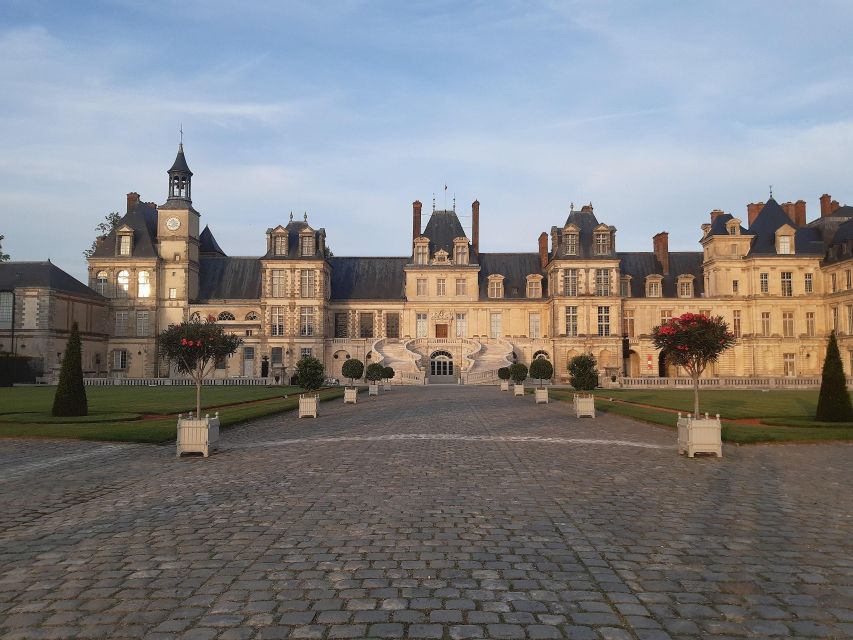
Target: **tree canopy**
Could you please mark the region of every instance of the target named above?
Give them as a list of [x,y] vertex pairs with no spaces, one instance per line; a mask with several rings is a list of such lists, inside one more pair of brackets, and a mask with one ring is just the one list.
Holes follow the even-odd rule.
[[596,366],[596,361],[591,353],[574,356],[569,362],[567,368],[570,378],[570,383],[573,388],[579,391],[593,391],[598,385],[598,372]]
[[550,361],[545,358],[537,358],[532,361],[529,369],[530,377],[540,381],[540,388],[542,385],[542,381],[550,379],[553,375],[553,366]]
[[299,386],[309,391],[317,389],[324,385],[325,377],[324,366],[320,360],[311,356],[305,356],[298,361],[296,365],[296,375]]

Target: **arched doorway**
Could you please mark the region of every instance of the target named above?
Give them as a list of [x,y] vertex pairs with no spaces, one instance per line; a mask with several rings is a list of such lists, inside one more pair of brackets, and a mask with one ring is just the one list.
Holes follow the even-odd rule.
[[430,376],[429,381],[431,384],[454,383],[456,379],[453,362],[453,357],[451,353],[443,350],[433,352],[430,356],[430,367],[429,372]]
[[663,378],[668,377],[668,364],[666,358],[666,351],[661,351],[659,355],[658,362],[658,377]]

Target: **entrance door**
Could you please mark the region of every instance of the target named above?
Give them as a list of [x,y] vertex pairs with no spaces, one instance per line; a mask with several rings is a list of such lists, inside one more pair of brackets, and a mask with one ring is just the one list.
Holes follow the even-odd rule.
[[247,377],[254,377],[254,363],[255,351],[254,347],[244,347],[243,352],[243,375]]
[[455,383],[456,379],[454,371],[452,356],[448,351],[437,351],[430,355],[430,377],[429,381],[431,384],[442,383]]
[[400,317],[399,313],[386,313],[386,337],[393,339],[399,339],[399,329]]
[[435,324],[435,338],[448,338],[448,324]]

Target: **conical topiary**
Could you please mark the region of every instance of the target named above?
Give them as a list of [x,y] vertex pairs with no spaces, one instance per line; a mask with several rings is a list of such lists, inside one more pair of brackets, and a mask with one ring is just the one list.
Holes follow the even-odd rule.
[[52,416],[88,416],[88,406],[83,377],[81,355],[81,342],[77,323],[75,322],[72,327],[71,335],[68,340],[62,362],[59,382],[56,392],[52,409]]
[[846,385],[846,380],[834,330],[830,335],[827,346],[827,350],[822,372],[822,379],[816,413],[816,420],[831,422],[846,422],[853,421],[853,406]]

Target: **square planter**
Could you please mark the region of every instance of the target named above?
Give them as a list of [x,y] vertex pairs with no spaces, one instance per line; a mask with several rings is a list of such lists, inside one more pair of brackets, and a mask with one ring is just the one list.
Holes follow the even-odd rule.
[[542,403],[546,404],[549,403],[549,396],[547,388],[535,388],[535,403],[538,404]]
[[500,390],[503,391],[509,391],[509,381],[505,380],[500,381]]
[[696,453],[707,453],[722,457],[721,422],[718,414],[713,418],[709,418],[707,412],[704,417],[695,418],[690,414],[684,417],[679,412],[677,421],[678,437],[678,454],[685,454],[689,457],[694,457]]
[[515,384],[514,387],[514,395],[517,396],[523,396],[525,392],[523,384]]
[[575,412],[577,418],[586,417],[595,418],[595,410],[594,397],[590,394],[575,394],[573,401]]
[[207,416],[201,419],[189,417],[183,419],[179,414],[177,426],[177,441],[176,454],[178,458],[185,453],[202,453],[204,457],[208,457],[211,451],[218,449],[220,420],[217,412],[214,418]]
[[351,403],[355,404],[357,401],[357,396],[358,392],[357,388],[353,387],[346,387],[344,395],[344,403]]
[[377,384],[369,384],[368,393],[369,396],[378,396],[379,394],[379,385]]
[[302,394],[299,398],[299,418],[308,417],[317,418],[318,414],[319,395],[315,395],[311,396]]

